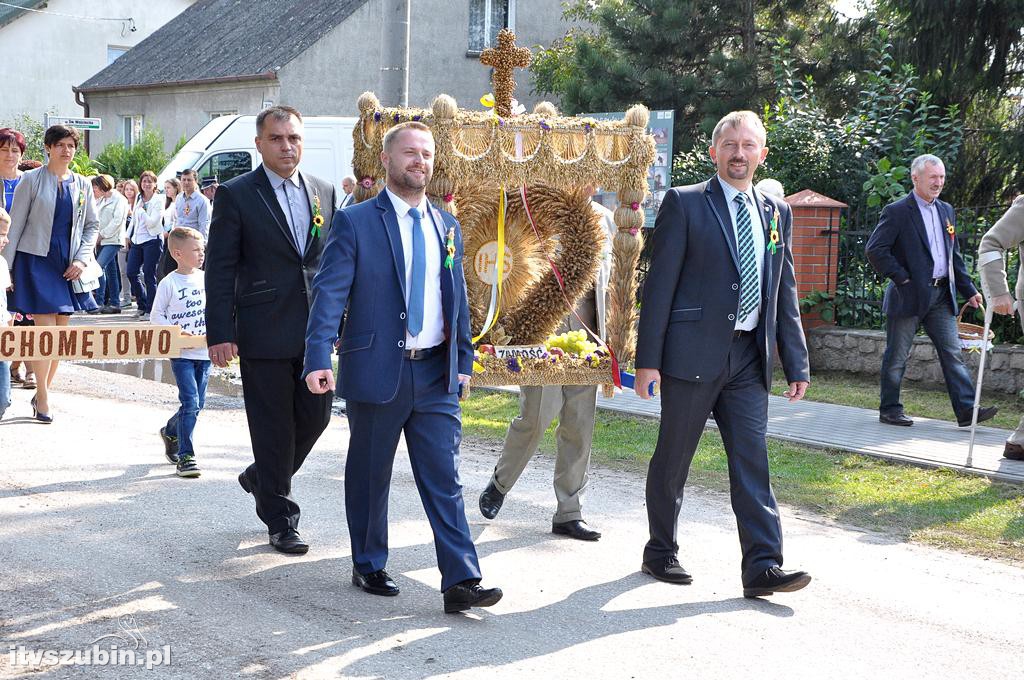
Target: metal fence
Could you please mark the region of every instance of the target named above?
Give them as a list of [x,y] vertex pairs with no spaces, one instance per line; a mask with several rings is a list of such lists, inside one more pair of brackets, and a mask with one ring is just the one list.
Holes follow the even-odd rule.
[[[858,206],[856,210],[844,210],[838,235],[838,267],[837,288],[834,292],[836,307],[836,323],[841,326],[860,328],[883,328],[882,302],[887,282],[872,269],[865,254],[865,246],[877,222],[880,210]],[[958,245],[968,270],[980,290],[976,268],[976,255],[981,238],[988,229],[1007,209],[1006,205],[964,207],[955,209]]]

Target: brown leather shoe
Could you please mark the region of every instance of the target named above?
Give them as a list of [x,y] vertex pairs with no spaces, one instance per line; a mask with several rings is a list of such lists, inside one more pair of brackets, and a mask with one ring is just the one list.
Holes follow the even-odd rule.
[[1024,460],[1024,446],[1022,446],[1008,441],[1005,443],[1003,457],[1012,460]]

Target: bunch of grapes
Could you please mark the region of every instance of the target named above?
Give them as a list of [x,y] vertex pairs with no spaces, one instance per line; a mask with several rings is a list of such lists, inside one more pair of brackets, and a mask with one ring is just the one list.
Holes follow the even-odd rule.
[[545,346],[549,351],[553,348],[557,348],[568,354],[583,356],[593,353],[597,350],[598,346],[594,343],[588,340],[586,332],[581,330],[564,332],[559,335],[552,335],[545,341]]

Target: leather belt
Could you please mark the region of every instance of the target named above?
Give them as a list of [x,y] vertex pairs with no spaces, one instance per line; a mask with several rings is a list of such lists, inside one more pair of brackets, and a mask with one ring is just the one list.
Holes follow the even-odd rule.
[[733,334],[733,338],[736,339],[743,337],[751,337],[755,335],[755,331],[747,330],[734,330]]
[[441,354],[445,346],[446,345],[441,344],[433,347],[422,349],[418,348],[406,350],[403,351],[403,357],[413,361],[424,360],[435,356]]
[[948,277],[941,277],[932,279],[931,284],[932,288],[933,287],[947,286],[949,281]]

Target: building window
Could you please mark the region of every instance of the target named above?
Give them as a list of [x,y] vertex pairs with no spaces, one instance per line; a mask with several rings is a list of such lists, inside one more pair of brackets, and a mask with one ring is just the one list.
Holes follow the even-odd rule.
[[224,111],[210,111],[210,120],[220,117],[225,116],[232,116],[238,114],[238,110],[228,110]]
[[515,0],[469,0],[469,39],[468,52],[478,54],[484,49],[495,45],[497,36],[500,30],[507,27],[514,29]]
[[122,123],[122,142],[126,148],[131,148],[141,137],[143,125],[143,115],[130,115],[121,117]]
[[107,65],[109,65],[122,55],[126,53],[129,49],[128,47],[113,46],[109,45],[107,47]]

